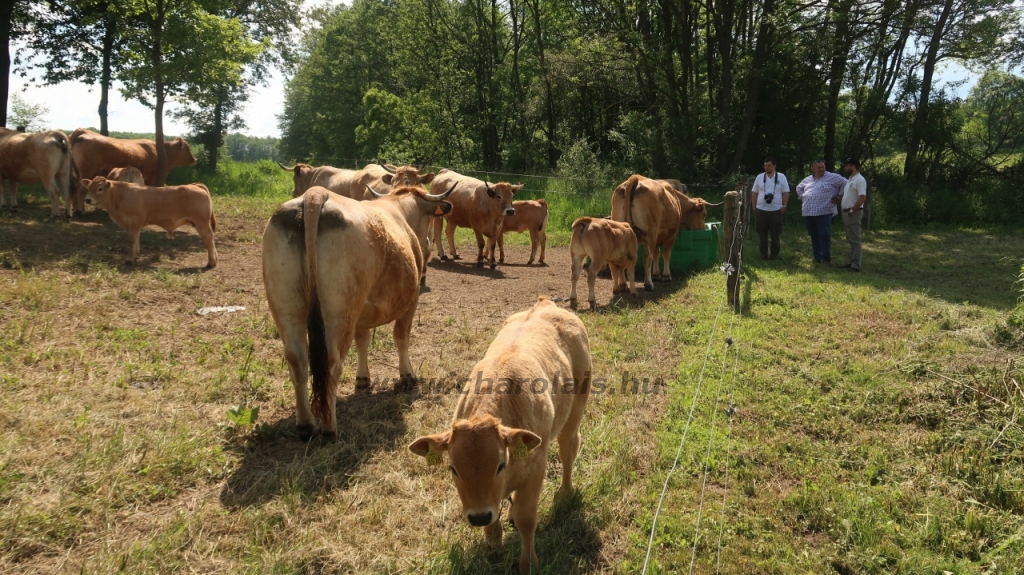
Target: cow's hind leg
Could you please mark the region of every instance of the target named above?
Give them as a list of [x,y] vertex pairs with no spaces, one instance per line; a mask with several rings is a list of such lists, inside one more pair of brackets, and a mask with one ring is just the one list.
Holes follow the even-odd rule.
[[455,240],[455,232],[457,227],[453,222],[449,220],[445,228],[445,232],[451,254],[451,259],[456,260],[461,259],[457,252],[457,248]]
[[415,306],[407,315],[397,319],[394,324],[393,337],[398,356],[399,362],[400,380],[395,386],[396,392],[406,392],[411,391],[415,388],[416,382],[409,353],[411,328],[415,314]]
[[296,401],[296,430],[301,440],[307,441],[313,436],[315,429],[315,421],[310,406],[308,384],[308,353],[306,327],[303,323],[293,322],[289,325],[279,327],[285,349],[285,356],[294,390]]
[[[500,256],[498,261],[503,264],[504,262],[505,256],[503,247],[504,243],[503,241],[504,233],[500,233],[497,237],[496,241],[498,248]],[[532,255],[531,260],[527,263],[532,263]]]
[[354,326],[347,322],[344,318],[340,318],[331,325],[326,326],[328,358],[328,379],[324,396],[324,401],[327,408],[326,420],[320,421],[321,434],[326,441],[334,441],[337,436],[337,424],[336,409],[337,385],[341,379],[344,361],[347,356],[355,334]]
[[645,244],[644,261],[643,265],[645,276],[645,280],[644,284],[647,291],[653,291],[654,287],[652,275],[653,268],[656,262],[656,252],[657,246],[652,243]]
[[[579,253],[571,252],[571,258],[572,262],[571,266],[571,290],[569,299],[570,305],[575,310],[578,304],[577,293],[577,284],[582,270],[585,253]],[[590,273],[588,270],[588,277]]]
[[140,241],[141,227],[129,228],[129,240],[130,244],[128,258],[125,262],[125,265],[134,265],[137,259],[140,249]]
[[665,245],[661,247],[662,255],[662,264],[661,281],[670,282],[672,281],[670,266],[671,259],[672,245],[671,243]]
[[371,338],[371,330],[367,329],[357,329],[355,335],[355,342],[357,350],[357,363],[355,385],[356,391],[368,391],[371,389],[368,365],[368,349]]
[[625,283],[623,280],[623,267],[615,264],[609,264],[610,272],[612,276],[612,293],[617,294],[625,291]]
[[587,273],[588,289],[588,300],[591,311],[595,311],[597,306],[596,307],[595,285],[598,274],[596,270],[602,269],[606,263],[605,261],[597,258],[593,258],[591,266]]
[[[205,269],[212,269],[216,267],[218,258],[214,240],[214,233],[209,224],[207,223],[195,226],[198,233],[203,241],[208,253],[208,263]],[[171,235],[172,231],[168,233]]]
[[531,243],[531,254],[529,259],[527,263],[528,265],[533,264],[537,254],[538,246],[538,233],[533,229],[529,230]]
[[51,203],[51,218],[59,218],[61,214],[60,197],[58,193],[58,188],[52,180],[48,181],[44,179],[43,184],[49,196]]
[[483,234],[474,228],[474,232],[476,237],[478,249],[477,263],[477,267],[483,267],[485,254],[485,242]]

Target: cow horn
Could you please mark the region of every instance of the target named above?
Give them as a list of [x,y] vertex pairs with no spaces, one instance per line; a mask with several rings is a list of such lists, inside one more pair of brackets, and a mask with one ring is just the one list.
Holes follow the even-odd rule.
[[378,156],[376,160],[379,165],[389,173],[393,175],[397,173],[396,169],[389,168],[387,164],[382,161]]
[[284,170],[289,171],[294,171],[295,166],[289,167],[287,167],[283,164],[279,162],[276,163]]
[[447,191],[442,194],[434,195],[426,194],[424,197],[429,200],[434,201],[438,201],[445,200],[454,190],[458,184],[456,181]]
[[382,194],[378,193],[372,189],[369,184],[366,184],[366,188],[375,199],[384,198],[388,194]]
[[421,172],[430,165],[434,157],[435,156],[428,156],[427,159],[417,166],[417,171],[421,171]]
[[704,201],[704,205],[708,207],[718,207],[724,205],[724,200],[723,202],[715,203],[711,203]]

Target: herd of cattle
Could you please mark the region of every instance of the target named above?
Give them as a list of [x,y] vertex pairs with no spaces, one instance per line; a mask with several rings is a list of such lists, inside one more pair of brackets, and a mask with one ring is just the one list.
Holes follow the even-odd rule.
[[[293,198],[279,206],[266,225],[262,246],[262,269],[267,301],[281,338],[296,397],[296,427],[301,438],[337,436],[336,401],[342,366],[354,340],[357,350],[356,391],[369,388],[368,348],[372,329],[392,323],[400,377],[396,391],[411,391],[416,381],[409,353],[411,329],[433,245],[442,260],[459,258],[454,238],[456,227],[472,228],[478,241],[477,265],[504,263],[503,233],[530,231],[532,247],[529,263],[544,262],[548,213],[545,200],[513,201],[522,185],[486,182],[445,169],[436,174],[420,172],[423,166],[396,166],[379,161],[356,171],[306,165],[280,166],[293,174]],[[523,537],[519,571],[527,574],[538,561],[533,539],[550,440],[557,437],[563,470],[560,497],[572,492],[571,470],[581,443],[578,430],[590,389],[591,363],[587,331],[578,317],[542,296],[531,309],[509,317],[484,357],[470,373],[491,385],[470,387],[462,394],[450,429],[414,441],[409,450],[438,465],[446,452],[467,522],[484,528],[490,541],[501,542],[500,503],[511,495],[510,517]],[[83,211],[85,202],[107,211],[115,223],[130,232],[129,264],[138,256],[140,230],[155,224],[171,234],[180,225],[191,223],[206,244],[210,269],[217,263],[214,235],[216,224],[210,192],[203,184],[157,187],[156,143],[146,140],[119,140],[79,128],[69,138],[60,132],[26,133],[0,129],[0,177],[10,184],[10,209],[17,209],[17,183],[41,183],[50,195],[52,217],[59,217],[61,195],[66,216]],[[679,180],[656,180],[634,174],[613,191],[610,218],[580,217],[573,224],[569,250],[572,262],[570,304],[577,305],[576,285],[586,257],[592,259],[588,276],[590,308],[595,309],[595,277],[606,264],[611,269],[615,291],[636,294],[634,276],[639,244],[644,246],[644,285],[651,291],[654,275],[669,281],[672,245],[680,229],[703,229],[708,203],[688,196]],[[166,142],[167,169],[196,164],[185,140]],[[441,242],[442,226],[448,241],[448,253]],[[0,188],[0,208],[6,204]]]

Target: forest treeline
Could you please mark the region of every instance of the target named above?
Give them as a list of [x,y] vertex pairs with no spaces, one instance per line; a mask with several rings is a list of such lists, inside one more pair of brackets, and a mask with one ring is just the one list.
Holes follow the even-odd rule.
[[[480,169],[616,177],[635,172],[696,182],[728,182],[759,171],[765,154],[778,156],[780,167],[802,177],[815,158],[833,165],[848,155],[860,155],[891,216],[906,220],[1002,220],[1011,204],[1023,214],[1022,194],[1013,185],[1024,171],[1024,79],[1012,73],[1023,56],[1020,7],[1011,0],[756,0],[354,0],[350,6],[315,9],[307,18],[294,77],[288,83],[282,126],[282,156],[319,163],[380,156],[392,161],[432,157],[437,165]],[[938,80],[944,65],[956,63],[976,71],[979,79],[967,98],[955,98],[955,85]]]

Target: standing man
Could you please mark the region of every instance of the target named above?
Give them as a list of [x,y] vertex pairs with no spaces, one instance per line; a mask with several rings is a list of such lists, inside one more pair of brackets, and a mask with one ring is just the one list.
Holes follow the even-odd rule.
[[837,213],[836,206],[848,180],[838,174],[826,171],[824,160],[818,159],[812,166],[812,173],[797,185],[796,192],[802,203],[802,213],[808,233],[811,238],[814,262],[831,266],[831,220]]
[[845,187],[841,205],[843,222],[850,247],[850,262],[844,267],[854,272],[860,272],[862,255],[861,238],[861,225],[863,214],[862,208],[867,198],[867,186],[865,178],[859,172],[859,161],[855,156],[845,159],[844,170],[850,177]]
[[[776,162],[774,157],[770,156],[764,160],[764,168],[765,172],[755,178],[752,188],[751,203],[756,206],[755,215],[755,227],[759,237],[760,256],[762,260],[770,259],[775,260],[779,259],[780,245],[780,238],[783,226],[783,219],[789,199],[790,189],[785,175],[776,171]],[[771,240],[771,250],[769,255],[769,233]]]

